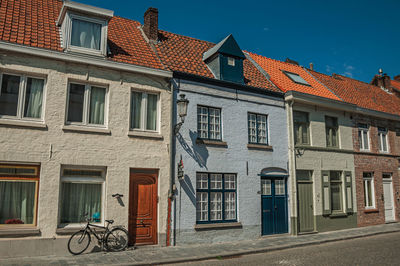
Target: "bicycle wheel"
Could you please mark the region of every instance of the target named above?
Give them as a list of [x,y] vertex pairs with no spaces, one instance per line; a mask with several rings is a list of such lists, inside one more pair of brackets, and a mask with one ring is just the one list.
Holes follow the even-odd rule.
[[84,252],[88,247],[91,241],[91,239],[90,234],[86,231],[82,230],[73,234],[70,238],[68,242],[68,249],[70,253],[74,255],[78,255]]
[[128,233],[126,229],[118,227],[116,227],[111,230],[111,231],[107,233],[105,240],[107,250],[112,251],[121,251],[125,249],[128,245]]

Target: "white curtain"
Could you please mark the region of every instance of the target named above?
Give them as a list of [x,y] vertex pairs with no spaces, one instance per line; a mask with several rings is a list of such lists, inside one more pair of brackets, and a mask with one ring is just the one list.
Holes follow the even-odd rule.
[[82,216],[87,212],[91,218],[96,212],[101,213],[101,195],[102,185],[100,184],[69,183],[62,183],[62,200],[61,219],[61,223],[78,223],[82,221]]
[[92,87],[91,91],[90,108],[90,112],[89,123],[94,124],[98,124],[103,125],[104,123],[104,115],[105,101],[105,97],[106,89],[104,88]]
[[158,128],[156,127],[157,121],[157,95],[148,94],[147,101],[147,129],[150,130],[155,130]]
[[89,22],[76,19],[73,19],[72,23],[71,44],[76,46],[93,49],[100,50],[101,25],[96,23]]
[[35,195],[36,183],[34,182],[5,181],[4,181],[0,181],[0,224],[10,224],[14,223],[19,220],[24,224],[33,224]]
[[24,116],[26,117],[37,118],[41,118],[42,104],[43,92],[44,80],[40,79],[30,78],[28,78],[25,100],[25,111]]

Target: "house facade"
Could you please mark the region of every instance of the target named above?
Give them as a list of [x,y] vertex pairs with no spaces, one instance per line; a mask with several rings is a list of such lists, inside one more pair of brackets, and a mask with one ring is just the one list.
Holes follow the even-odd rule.
[[292,60],[282,62],[254,54],[250,54],[256,64],[264,69],[271,79],[281,90],[286,92],[285,96],[288,124],[289,164],[291,180],[290,187],[292,201],[290,206],[291,232],[295,234],[336,230],[357,227],[357,210],[354,171],[354,157],[352,153],[353,144],[352,139],[352,124],[350,116],[345,110],[351,108],[350,104],[345,104],[340,98],[327,87],[318,81],[305,69]]
[[[285,233],[289,232],[288,217],[288,175],[286,123],[283,95],[250,61],[237,44],[232,35],[228,36],[218,44],[214,44],[159,30],[160,39],[156,46],[157,52],[161,59],[174,73],[173,83],[176,102],[183,94],[189,102],[187,116],[175,137],[175,193],[172,214],[172,240],[176,245],[231,241],[243,239],[254,239],[262,235]],[[175,112],[176,124],[181,120]]]
[[[137,22],[115,17],[111,11],[67,1],[36,1],[23,1],[34,20],[38,19],[50,33],[45,34],[30,24],[16,32],[8,32],[7,25],[1,27],[0,54],[0,68],[1,82],[0,107],[0,257],[9,257],[68,253],[66,244],[70,234],[80,229],[86,213],[100,225],[106,225],[105,219],[115,219],[115,224],[125,226],[129,232],[131,244],[166,244],[168,193],[170,170],[170,115],[172,94],[169,80],[173,75],[163,67],[143,37]],[[0,8],[14,10],[13,21],[16,26],[25,22],[25,18],[16,6],[16,1],[3,1]],[[37,14],[35,5],[39,5],[48,12]],[[33,29],[29,36],[27,29],[29,25]]]

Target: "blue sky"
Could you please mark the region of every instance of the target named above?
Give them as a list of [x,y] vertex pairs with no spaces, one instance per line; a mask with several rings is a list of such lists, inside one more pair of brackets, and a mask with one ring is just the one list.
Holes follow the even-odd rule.
[[80,2],[113,10],[115,15],[136,20],[143,23],[143,15],[147,8],[151,6],[159,9],[159,28],[168,31],[216,43],[232,32],[242,49],[257,53],[275,59],[284,60],[288,57],[299,62],[302,66],[308,66],[310,62],[314,62],[314,69],[320,72],[343,74],[369,83],[373,76],[378,73],[379,68],[392,77],[400,73],[400,0],[386,0],[374,1],[370,0],[300,1],[289,0],[283,1],[256,1],[252,0],[242,1],[227,0],[211,1],[187,1],[179,0],[175,1],[147,0],[140,1],[112,0],[75,0]]

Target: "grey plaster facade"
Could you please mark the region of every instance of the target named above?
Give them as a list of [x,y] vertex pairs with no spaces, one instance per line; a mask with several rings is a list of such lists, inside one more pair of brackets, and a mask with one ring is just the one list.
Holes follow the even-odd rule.
[[[209,243],[258,238],[261,234],[261,213],[260,174],[263,169],[271,167],[277,167],[287,170],[288,164],[288,152],[286,114],[283,98],[267,96],[234,89],[179,79],[175,79],[173,83],[176,87],[175,98],[180,94],[185,94],[189,102],[188,113],[184,123],[176,138],[176,147],[175,162],[183,161],[184,167],[184,177],[181,181],[176,178],[176,192],[172,221],[172,232],[177,245],[192,243]],[[220,228],[216,228],[211,224],[207,224],[208,228],[200,231],[196,223],[196,172],[219,173],[235,173],[237,177],[237,222],[235,228],[225,228],[222,223]],[[199,105],[221,108],[222,141],[225,145],[216,145],[202,144],[197,141],[198,135],[197,129],[198,117],[197,109]],[[271,150],[253,149],[248,147],[248,112],[267,115],[269,145],[273,146]]]

